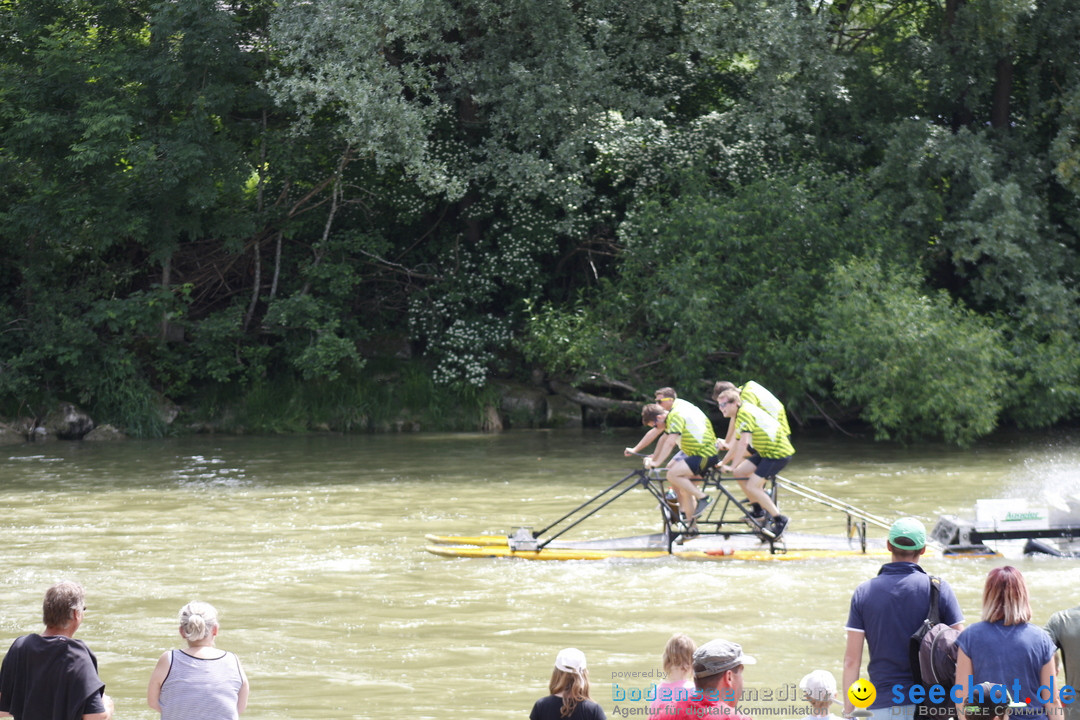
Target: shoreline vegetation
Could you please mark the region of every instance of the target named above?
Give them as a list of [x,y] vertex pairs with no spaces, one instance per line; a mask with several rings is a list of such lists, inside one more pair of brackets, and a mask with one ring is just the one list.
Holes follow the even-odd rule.
[[646,401],[621,400],[590,394],[556,381],[527,383],[493,380],[481,392],[442,387],[416,374],[416,368],[404,364],[399,371],[375,375],[354,386],[340,381],[325,385],[310,382],[268,383],[235,398],[221,388],[201,398],[190,408],[183,408],[160,396],[144,405],[153,416],[135,419],[135,433],[116,420],[100,422],[74,403],[58,402],[36,416],[26,415],[0,419],[0,445],[57,440],[96,441],[206,433],[243,434],[457,431],[499,432],[506,429],[635,426],[640,424],[640,408]]
[[[66,401],[133,438],[192,431],[252,433],[482,429],[572,422],[613,424],[660,386],[699,402],[714,379],[757,380],[782,399],[796,425],[868,426],[876,439],[968,445],[1000,428],[1044,429],[1080,420],[1080,15],[1073,0],[1023,2],[736,3],[702,0],[538,4],[533,0],[435,0],[422,12],[397,0],[89,0],[0,2],[0,411],[26,438],[49,433],[46,417]],[[543,389],[543,409],[502,390],[506,383]]]
[[[582,389],[535,373],[528,381],[492,380],[481,389],[442,386],[434,382],[423,363],[401,361],[382,365],[384,371],[367,375],[353,383],[340,379],[330,384],[298,380],[261,383],[243,393],[233,386],[212,388],[184,407],[158,395],[136,404],[140,414],[134,417],[96,416],[72,402],[56,401],[33,414],[23,405],[18,412],[0,416],[0,445],[66,440],[99,441],[206,434],[253,435],[324,433],[492,432],[522,429],[641,428],[641,407],[651,400],[652,393],[637,393],[639,399],[627,399],[632,389],[621,386],[616,394],[604,383]],[[832,417],[822,413],[792,416],[798,432],[837,434],[864,439],[875,435],[874,428],[853,414]],[[681,395],[703,408],[716,425],[725,420],[706,398],[713,381],[702,380],[697,394]],[[1068,428],[1074,425],[1063,421],[1054,427]]]

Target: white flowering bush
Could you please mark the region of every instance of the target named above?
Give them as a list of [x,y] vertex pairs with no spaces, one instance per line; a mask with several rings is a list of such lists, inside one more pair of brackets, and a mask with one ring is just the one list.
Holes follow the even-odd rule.
[[461,388],[480,388],[486,384],[490,369],[510,340],[511,334],[508,320],[489,314],[469,313],[468,302],[456,302],[447,297],[435,298],[428,297],[413,302],[410,308],[409,322],[411,335],[425,338],[427,345],[426,354],[436,362],[432,379],[436,384]]

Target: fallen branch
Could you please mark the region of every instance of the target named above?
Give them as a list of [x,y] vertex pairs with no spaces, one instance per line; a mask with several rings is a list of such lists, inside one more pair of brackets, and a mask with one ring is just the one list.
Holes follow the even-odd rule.
[[805,395],[819,411],[826,422],[832,429],[836,430],[849,437],[855,437],[857,436],[844,430],[839,423],[829,416],[811,394],[807,392]]
[[586,393],[560,381],[552,380],[548,383],[552,390],[558,394],[578,404],[600,410],[617,410],[635,414],[641,411],[642,403],[633,401],[614,400]]

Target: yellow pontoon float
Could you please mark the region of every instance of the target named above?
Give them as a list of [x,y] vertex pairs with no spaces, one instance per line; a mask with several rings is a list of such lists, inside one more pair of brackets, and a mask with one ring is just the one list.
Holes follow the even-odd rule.
[[[512,535],[449,536],[428,534],[426,551],[440,556],[479,558],[513,558],[531,560],[586,560],[674,558],[701,561],[733,560],[784,561],[851,556],[888,556],[885,541],[867,539],[867,525],[873,525],[888,530],[890,522],[800,483],[780,477],[770,479],[769,492],[776,503],[780,486],[794,494],[843,512],[846,517],[846,534],[833,536],[788,531],[779,538],[768,537],[751,518],[749,507],[735,496],[727,486],[736,479],[721,477],[718,467],[709,467],[701,478],[705,490],[715,489],[717,501],[712,503],[693,529],[682,516],[663,478],[663,469],[635,470],[542,529],[518,528]],[[661,513],[662,531],[658,533],[611,539],[574,541],[563,539],[565,533],[634,489],[642,489],[653,497]]]

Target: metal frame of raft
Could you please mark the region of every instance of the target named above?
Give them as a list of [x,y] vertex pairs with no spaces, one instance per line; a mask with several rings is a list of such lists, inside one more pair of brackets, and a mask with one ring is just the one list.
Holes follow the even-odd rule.
[[[674,556],[689,560],[741,559],[752,560],[788,560],[887,553],[878,543],[868,551],[867,526],[889,530],[890,521],[798,482],[778,476],[769,479],[768,492],[775,503],[781,486],[791,493],[845,514],[847,525],[847,549],[837,546],[835,537],[787,532],[778,539],[767,537],[751,519],[747,502],[737,498],[727,486],[740,478],[722,477],[718,469],[710,466],[702,476],[694,478],[706,492],[717,491],[705,514],[697,518],[695,533],[682,517],[676,502],[667,498],[664,469],[636,469],[535,533],[531,527],[518,527],[513,535],[447,536],[428,535],[428,552],[449,557],[511,557],[535,560],[591,560],[615,558],[654,558]],[[951,516],[942,516],[928,538],[928,545],[934,545],[945,558],[1001,557],[997,551],[983,543],[988,540],[1027,540],[1024,554],[1040,553],[1064,557],[1080,557],[1080,552],[1048,546],[1042,539],[1074,540],[1080,536],[1080,523],[1039,529],[1005,530],[979,527]],[[606,540],[556,541],[569,531],[639,486],[655,498],[661,514],[663,533]],[[858,551],[852,545],[852,538],[858,538]],[[787,549],[789,539],[798,547]]]
[[[704,492],[714,488],[718,494],[705,513],[697,518],[697,532],[692,532],[687,521],[683,519],[677,505],[666,498],[661,469],[636,469],[538,531],[523,526],[505,540],[511,552],[540,553],[558,538],[637,487],[642,487],[654,497],[660,509],[667,554],[674,554],[674,545],[681,545],[687,540],[698,535],[733,536],[752,536],[768,543],[769,555],[788,553],[784,537],[772,538],[761,532],[751,518],[751,511],[745,502],[739,500],[725,484],[745,478],[724,478],[715,466],[693,480],[702,482]],[[794,494],[845,513],[847,520],[847,538],[858,537],[861,553],[867,553],[867,524],[887,529],[891,526],[887,520],[800,483],[777,476],[768,479],[768,492],[775,504],[778,494],[778,486],[782,485]]]

